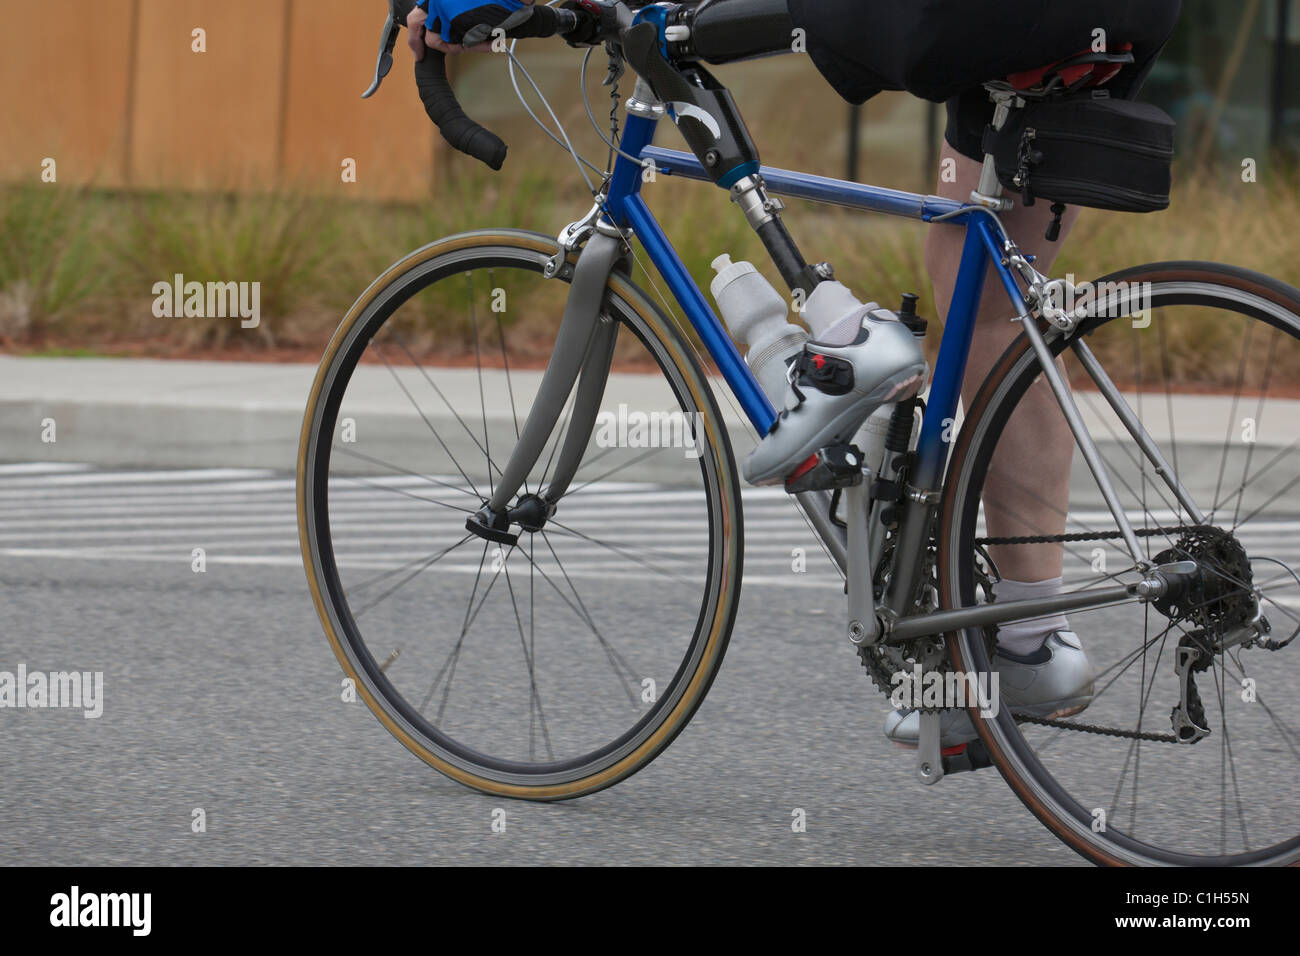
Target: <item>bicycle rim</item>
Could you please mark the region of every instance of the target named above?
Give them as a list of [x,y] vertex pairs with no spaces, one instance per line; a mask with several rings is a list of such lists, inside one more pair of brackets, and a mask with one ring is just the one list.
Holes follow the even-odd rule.
[[[511,365],[513,327],[497,326],[490,295],[545,311],[547,296],[562,299],[567,286],[539,275],[555,244],[548,237],[503,230],[452,237],[413,254],[376,282],[345,319],[321,366],[304,426],[299,491],[304,557],[325,631],[362,698],[400,740],[437,769],[479,790],[532,799],[561,799],[606,787],[640,768],[665,748],[697,709],[722,659],[738,599],[742,545],[739,497],[729,442],[707,381],[679,333],[622,274],[612,275],[605,310],[619,325],[616,365],[657,368],[654,393],[637,399],[642,405],[671,397],[682,420],[661,407],[624,409],[635,427],[637,412],[662,412],[660,439],[638,446],[619,418],[620,388],[611,384],[602,408],[606,447],[596,437],[549,527],[506,548],[468,536],[463,519],[485,499],[527,414],[528,390],[541,373]],[[471,410],[440,424],[428,404],[453,408],[451,380],[420,366],[412,343],[383,337],[403,308],[468,277],[469,285],[455,294],[477,305],[468,333],[480,363],[491,350],[498,364],[460,371]],[[349,390],[375,371],[412,402],[404,427],[380,442],[381,454],[340,445],[340,424],[352,420],[358,434],[398,426],[366,415],[365,402],[348,403]],[[376,526],[356,527],[363,510],[379,500],[410,545],[377,557],[366,551]],[[564,432],[560,427],[525,486],[535,494],[545,482]],[[395,587],[399,609],[378,612],[357,598],[358,585],[370,594]],[[420,460],[409,467],[392,461],[394,449],[416,448]],[[417,512],[423,507],[440,515],[425,535]],[[475,279],[486,272],[492,285],[476,290]],[[435,307],[437,328],[446,329],[445,313]],[[385,352],[367,367],[364,355]],[[483,459],[470,465],[463,450]]]
[[[1264,589],[1263,609],[1280,641],[1300,626],[1300,585],[1287,570],[1300,562],[1290,548],[1289,490],[1295,486],[1300,436],[1290,436],[1286,412],[1300,392],[1300,293],[1280,283],[1231,267],[1175,263],[1136,268],[1098,281],[1148,285],[1151,325],[1134,327],[1131,315],[1086,318],[1081,331],[1195,497],[1206,500],[1207,522],[1242,543],[1246,572],[1214,553],[1196,554],[1220,581],[1249,573]],[[994,761],[1022,801],[1056,834],[1088,859],[1106,864],[1245,865],[1294,863],[1300,856],[1300,819],[1289,809],[1300,752],[1300,718],[1291,702],[1297,666],[1294,647],[1270,651],[1256,645],[1220,652],[1198,676],[1210,735],[1192,745],[1117,737],[1017,722],[1007,707],[994,719],[974,721]],[[1172,659],[1185,634],[1215,632],[1204,608],[1190,617],[1166,616],[1149,606],[1129,605],[1069,616],[1099,672],[1093,705],[1067,723],[1169,736],[1171,706],[1181,703]],[[1038,371],[1024,339],[1009,348],[977,398],[959,437],[944,497],[940,552],[941,592],[946,607],[976,604],[976,562],[999,556],[991,541],[1005,541],[1006,515],[993,514],[1004,527],[993,531],[981,500],[1003,433]],[[1066,359],[1073,389],[1128,513],[1151,559],[1201,547],[1190,518],[1156,476],[1072,357]],[[1076,460],[1072,504],[1050,531],[1089,539],[1065,544],[1066,589],[1110,583],[1132,568],[1112,518],[1096,500],[1080,500]],[[966,631],[952,643],[958,668],[983,673],[991,666],[983,636]],[[1021,520],[1016,539],[1034,531]],[[1231,610],[1228,599],[1204,607]],[[1247,695],[1241,677],[1255,681]]]

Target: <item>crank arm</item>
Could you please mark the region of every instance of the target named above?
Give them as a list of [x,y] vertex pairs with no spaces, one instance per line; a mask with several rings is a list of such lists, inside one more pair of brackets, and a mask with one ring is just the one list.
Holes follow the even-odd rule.
[[865,480],[842,490],[846,505],[847,541],[847,584],[849,617],[848,636],[854,645],[871,645],[879,642],[881,629],[875,607],[871,569],[873,566],[869,522],[872,501],[869,496],[870,474],[866,473]]
[[917,752],[917,776],[922,784],[931,785],[939,782],[945,776],[945,768],[943,763],[941,743],[941,730],[942,712],[921,710],[918,715],[920,720],[919,736]]

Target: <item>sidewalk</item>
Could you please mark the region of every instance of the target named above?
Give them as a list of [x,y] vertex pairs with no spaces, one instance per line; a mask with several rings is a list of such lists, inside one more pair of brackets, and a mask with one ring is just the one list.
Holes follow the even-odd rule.
[[[306,401],[317,369],[314,365],[131,359],[31,358],[0,356],[0,459],[11,461],[78,461],[106,465],[168,467],[241,466],[294,470]],[[502,371],[484,370],[481,397],[478,372],[473,368],[439,369],[436,381],[449,403],[470,421],[481,422],[480,400],[493,431],[514,433],[511,393],[516,407],[529,408],[542,375],[540,371],[511,371],[509,385]],[[364,366],[356,371],[349,389],[349,412],[401,419],[414,418],[418,413],[385,366]],[[620,402],[632,409],[659,410],[667,407],[666,382],[658,376],[611,374],[604,408],[615,409]],[[403,385],[421,400],[420,410],[437,428],[450,434],[460,429],[453,416],[415,367],[397,369]],[[720,400],[739,455],[753,445],[747,427],[725,400]],[[42,442],[42,421],[54,419],[56,442]]]
[[[294,470],[304,407],[316,369],[312,365],[124,359],[0,358],[0,459],[11,461],[78,461],[113,466],[182,467],[239,466]],[[1225,438],[1240,444],[1243,420],[1256,415],[1257,400],[1245,398],[1234,407],[1230,396],[1175,395],[1179,465],[1184,481],[1212,488],[1216,484]],[[388,368],[365,365],[354,377],[349,409],[371,421],[408,423],[417,413]],[[542,372],[512,371],[508,390],[504,372],[486,370],[481,394],[492,433],[513,437],[511,390],[516,408],[528,408]],[[1267,419],[1259,425],[1253,470],[1300,440],[1300,401],[1269,399]],[[649,411],[666,408],[664,380],[653,375],[612,375],[603,408],[627,407]],[[450,403],[481,422],[479,376],[474,368],[439,369],[436,381]],[[1137,449],[1099,423],[1096,414],[1105,404],[1098,394],[1083,393],[1077,400],[1103,452],[1112,462],[1127,462]],[[451,434],[460,427],[417,368],[398,369],[404,387],[421,398],[421,412],[436,426]],[[732,402],[720,397],[738,460],[753,446],[749,426],[740,420]],[[1157,442],[1169,438],[1164,395],[1147,395],[1145,417]],[[1280,487],[1294,475],[1294,463],[1284,461],[1275,469]],[[54,419],[56,442],[42,441],[43,421]],[[1228,474],[1224,480],[1238,482],[1240,475]]]

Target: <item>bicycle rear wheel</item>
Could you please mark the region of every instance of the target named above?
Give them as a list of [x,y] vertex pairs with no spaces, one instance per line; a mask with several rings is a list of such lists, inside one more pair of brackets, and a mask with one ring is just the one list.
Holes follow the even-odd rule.
[[[1096,863],[1203,865],[1293,864],[1300,860],[1300,806],[1295,799],[1300,767],[1300,648],[1290,642],[1300,630],[1300,508],[1294,493],[1300,471],[1300,290],[1242,269],[1199,263],[1167,263],[1128,270],[1097,282],[1095,301],[1079,311],[1080,332],[1056,343],[1075,396],[1149,561],[1195,559],[1204,570],[1200,600],[1170,607],[1133,603],[1074,613],[1069,617],[1098,674],[1094,700],[1084,713],[1050,725],[1019,720],[1004,706],[995,718],[972,716],[991,759],[1026,806],[1068,845]],[[1024,402],[1053,402],[1023,335],[1000,360],[973,404],[957,441],[943,498],[939,550],[940,590],[944,607],[973,606],[984,599],[977,585],[1016,549],[1058,541],[1065,550],[1066,590],[1134,580],[1133,563],[1080,455],[1075,455],[1070,504],[1042,500],[1033,476],[999,465],[999,450]],[[1156,473],[1102,395],[1072,345],[1086,341],[1206,517],[1196,522]],[[1170,717],[1183,703],[1175,658],[1187,647],[1198,652],[1198,721],[1208,733],[1192,743],[1177,741]],[[990,673],[991,660],[984,632],[965,631],[950,642],[958,670]],[[1257,608],[1272,630],[1265,638],[1232,644]],[[1138,292],[1150,315],[1134,317],[1122,304]],[[993,482],[999,484],[998,506],[990,512],[983,498]]]
[[[521,532],[517,544],[494,543],[468,533],[465,522],[491,495],[529,412],[542,369],[537,345],[549,342],[564,304],[570,268],[549,281],[541,276],[555,240],[531,233],[500,229],[450,237],[411,254],[374,283],[344,319],[320,365],[303,424],[297,490],[303,559],[322,625],[348,677],[384,725],[428,764],[470,787],[509,797],[550,800],[574,797],[611,785],[646,765],[682,730],[702,701],[722,661],[738,602],[743,544],[737,476],[727,431],[700,363],[677,327],[618,269],[609,280],[601,320],[616,323],[613,371],[579,472],[540,528]],[[546,488],[569,422],[566,411],[517,500]],[[449,346],[463,349],[462,368],[434,367],[421,356],[433,337],[444,367]]]

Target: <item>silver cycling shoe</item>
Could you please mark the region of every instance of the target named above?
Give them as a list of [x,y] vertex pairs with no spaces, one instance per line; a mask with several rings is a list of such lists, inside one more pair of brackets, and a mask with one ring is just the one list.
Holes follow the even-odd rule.
[[[1013,714],[1053,719],[1074,715],[1087,708],[1092,701],[1094,690],[1094,671],[1078,638],[1072,631],[1056,631],[1049,635],[1040,651],[1028,657],[1017,657],[999,652],[994,655],[994,668],[999,676],[1000,706],[1009,706]],[[920,723],[919,712],[911,709],[892,711],[885,720],[884,734],[888,739],[906,748],[918,747]],[[955,747],[975,739],[977,735],[966,709],[949,709],[941,713],[941,748]]]
[[883,404],[904,400],[918,394],[925,384],[927,368],[919,339],[889,310],[867,307],[859,315],[834,327],[848,329],[851,341],[840,343],[808,341],[790,366],[784,409],[766,436],[744,462],[744,478],[753,485],[777,484],[785,480],[812,456],[825,447],[851,440],[868,416]]

